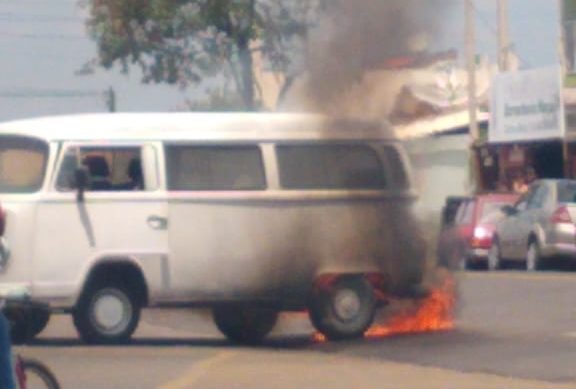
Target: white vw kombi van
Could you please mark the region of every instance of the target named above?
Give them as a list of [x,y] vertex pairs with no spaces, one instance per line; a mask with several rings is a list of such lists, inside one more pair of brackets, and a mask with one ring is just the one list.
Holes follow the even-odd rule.
[[90,343],[115,343],[129,340],[135,330],[143,307],[210,307],[217,326],[231,340],[242,342],[260,341],[273,327],[280,311],[308,309],[314,326],[332,340],[360,336],[371,325],[378,302],[390,296],[409,294],[421,286],[425,256],[410,209],[415,198],[405,155],[400,145],[380,125],[351,120],[333,120],[317,116],[293,114],[223,114],[163,113],[159,114],[93,114],[31,119],[0,124],[0,204],[3,214],[0,285],[29,289],[32,299],[45,304],[50,310],[29,315],[32,336],[43,330],[51,313],[70,313],[81,338]]

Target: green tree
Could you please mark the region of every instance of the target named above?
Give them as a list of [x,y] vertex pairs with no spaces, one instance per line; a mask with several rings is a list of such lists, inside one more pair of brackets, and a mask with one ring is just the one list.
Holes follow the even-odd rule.
[[143,75],[143,83],[167,83],[185,87],[199,83],[207,77],[231,77],[242,100],[244,109],[253,110],[258,108],[254,75],[254,53],[260,52],[273,71],[285,73],[287,82],[292,81],[296,72],[293,58],[297,55],[295,42],[305,40],[315,15],[324,0],[87,0],[89,12],[88,28],[98,47],[98,56],[93,63],[108,69],[119,63],[125,73],[133,66],[139,66]]

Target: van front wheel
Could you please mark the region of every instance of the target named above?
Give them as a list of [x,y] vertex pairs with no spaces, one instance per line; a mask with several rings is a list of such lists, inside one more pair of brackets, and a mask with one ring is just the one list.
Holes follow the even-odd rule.
[[133,295],[126,287],[110,283],[102,283],[89,288],[80,300],[73,314],[74,325],[84,341],[91,344],[115,344],[128,342],[136,328],[139,321],[141,306]]
[[10,332],[12,344],[21,345],[31,340],[44,330],[48,323],[50,318],[50,312],[48,309],[40,308],[5,308],[5,314],[10,324]]
[[214,307],[213,314],[214,322],[219,330],[232,342],[246,344],[255,344],[261,342],[272,330],[275,326],[278,319],[278,312],[270,309],[252,307],[230,306]]
[[314,293],[309,309],[311,322],[317,330],[331,340],[340,340],[361,337],[373,322],[376,308],[376,301],[373,289],[369,282],[362,277],[345,277],[337,280],[330,285]]

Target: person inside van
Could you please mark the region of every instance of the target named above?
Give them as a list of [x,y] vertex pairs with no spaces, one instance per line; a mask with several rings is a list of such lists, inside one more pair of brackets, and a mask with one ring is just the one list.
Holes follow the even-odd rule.
[[142,170],[142,166],[140,158],[132,158],[129,164],[127,173],[130,180],[130,188],[128,189],[135,190],[140,190],[144,189],[144,182]]
[[110,175],[110,170],[108,164],[105,157],[101,155],[87,155],[83,160],[83,165],[87,167],[90,175],[90,190],[97,191],[103,191],[111,189],[111,185],[109,177]]
[[142,170],[141,158],[135,157],[130,160],[130,161],[126,170],[127,181],[117,184],[112,185],[112,190],[121,191],[135,191],[144,189],[144,180]]

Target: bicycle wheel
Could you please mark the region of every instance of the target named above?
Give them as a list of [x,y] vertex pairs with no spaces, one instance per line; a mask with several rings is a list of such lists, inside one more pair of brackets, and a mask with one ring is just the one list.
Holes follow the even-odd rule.
[[22,358],[21,362],[25,381],[25,385],[23,389],[60,389],[60,386],[55,376],[49,368],[41,362],[33,359]]

